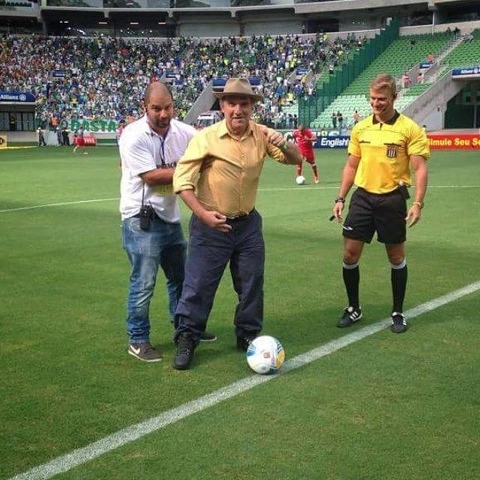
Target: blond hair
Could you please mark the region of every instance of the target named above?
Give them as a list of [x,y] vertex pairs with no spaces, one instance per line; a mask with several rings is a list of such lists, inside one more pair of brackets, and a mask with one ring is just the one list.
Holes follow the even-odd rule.
[[397,92],[396,87],[396,81],[394,76],[385,73],[383,73],[378,75],[372,80],[370,85],[370,89],[375,90],[387,90],[391,92],[391,94],[395,96]]

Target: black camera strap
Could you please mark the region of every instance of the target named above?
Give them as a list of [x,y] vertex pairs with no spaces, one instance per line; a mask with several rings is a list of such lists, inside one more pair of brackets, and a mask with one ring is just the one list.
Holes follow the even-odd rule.
[[166,165],[165,160],[165,140],[162,136],[158,135],[157,136],[160,141],[160,146],[159,155],[162,167],[165,168]]

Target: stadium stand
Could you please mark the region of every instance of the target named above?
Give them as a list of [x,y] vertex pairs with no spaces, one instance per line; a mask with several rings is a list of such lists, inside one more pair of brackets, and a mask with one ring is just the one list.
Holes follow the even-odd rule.
[[[433,54],[434,58],[439,58],[442,54],[454,41],[454,34],[443,32],[435,34],[427,34],[403,36],[393,41],[386,50],[377,57],[332,103],[319,117],[312,122],[311,126],[315,128],[331,128],[331,111],[341,111],[346,119],[346,127],[353,125],[353,114],[356,109],[362,118],[370,113],[369,100],[367,96],[371,79],[379,73],[386,71],[397,77],[400,94],[396,104],[397,109],[401,111],[431,86],[427,83],[416,85],[416,75],[422,62],[426,62],[429,55]],[[407,86],[402,84],[402,78],[405,74],[410,80]]]
[[443,59],[442,63],[449,68],[476,66],[480,67],[480,29],[476,29],[462,37],[462,42]]
[[[133,118],[141,112],[141,93],[150,81],[157,79],[168,82],[176,95],[178,116],[192,123],[201,111],[200,96],[211,89],[212,79],[236,75],[260,77],[265,100],[256,113],[257,119],[280,128],[292,128],[300,118],[299,101],[315,97],[325,84],[367,44],[393,16],[402,24],[403,33],[335,99],[309,126],[319,127],[330,126],[332,110],[343,112],[346,127],[351,125],[353,112],[357,109],[362,117],[370,112],[367,96],[369,79],[380,70],[396,74],[400,86],[402,75],[408,74],[412,84],[402,91],[396,106],[404,109],[430,89],[433,83],[455,65],[478,63],[478,30],[470,33],[480,17],[480,8],[465,0],[453,0],[450,5],[432,0],[432,8],[406,4],[396,0],[379,9],[373,0],[348,0],[341,2],[305,2],[291,0],[262,2],[235,0],[197,2],[154,0],[122,3],[108,0],[88,0],[75,3],[75,11],[71,10],[72,1],[46,0],[24,4],[17,0],[7,8],[0,5],[0,55],[5,73],[0,78],[0,92],[29,91],[36,96],[36,120],[27,128],[48,127],[77,119],[113,119]],[[436,64],[425,70],[421,82],[416,81],[420,63],[426,61],[432,53]],[[265,34],[265,24],[271,33]]]
[[[328,37],[310,36],[255,36],[248,38],[232,37],[228,39],[185,39],[161,40],[101,38],[35,37],[6,36],[2,41],[3,57],[7,74],[0,77],[0,91],[31,91],[36,97],[37,126],[47,129],[53,117],[69,122],[73,118],[111,118],[117,120],[138,114],[141,108],[141,95],[148,83],[156,79],[168,82],[175,93],[179,118],[183,119],[212,78],[240,75],[260,77],[265,100],[258,114],[267,122],[290,127],[289,117],[295,114],[294,104],[299,96],[308,95],[314,84],[306,79],[309,73],[325,70],[330,63],[337,65],[348,56],[350,43],[336,39],[330,42]],[[298,76],[297,70],[304,72]]]

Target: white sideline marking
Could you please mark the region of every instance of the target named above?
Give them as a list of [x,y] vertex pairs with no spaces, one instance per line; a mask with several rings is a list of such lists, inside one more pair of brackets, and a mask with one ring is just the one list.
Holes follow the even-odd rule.
[[[287,361],[279,374],[271,376],[252,375],[166,412],[158,416],[125,428],[85,447],[74,450],[49,462],[12,477],[10,480],[44,480],[49,479],[58,474],[68,471],[115,449],[132,442],[160,429],[249,390],[258,385],[271,380],[292,370],[299,368],[373,334],[383,329],[391,323],[389,318],[372,325],[365,327]],[[404,312],[407,318],[411,319],[475,292],[480,289],[480,280],[469,285],[414,308]]]
[[70,205],[74,205],[88,203],[92,203],[119,200],[117,196],[116,198],[96,199],[85,200],[79,201],[66,202],[47,204],[32,206],[19,207],[15,208],[0,210],[0,213],[12,212],[24,210],[30,210],[42,208],[54,207]]
[[[114,198],[95,199],[47,204],[12,208],[0,210],[0,213],[4,213],[29,210],[52,207],[92,203],[114,201],[120,201],[119,196]],[[296,186],[275,187],[269,188],[270,187],[259,188],[259,192],[269,192],[295,190],[325,190],[338,189],[338,185],[333,185],[329,186],[323,185],[304,185],[300,186],[296,185]],[[472,188],[480,188],[480,185],[445,185],[435,186],[429,185],[428,189],[441,188],[452,188],[456,189],[465,188],[467,189]]]

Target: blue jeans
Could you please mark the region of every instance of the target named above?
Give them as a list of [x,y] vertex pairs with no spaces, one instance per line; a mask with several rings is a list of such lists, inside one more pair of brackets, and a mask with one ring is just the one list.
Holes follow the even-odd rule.
[[169,313],[171,321],[173,322],[176,307],[181,295],[184,277],[186,250],[186,243],[180,223],[168,223],[155,216],[152,220],[149,231],[141,230],[139,224],[139,218],[133,217],[122,221],[122,243],[132,268],[131,272],[127,305],[127,331],[130,343],[145,343],[149,342],[150,327],[149,312],[150,303],[153,296],[159,265],[162,269],[166,278],[166,284],[169,302]]
[[240,336],[261,332],[263,325],[263,298],[265,249],[262,231],[262,218],[255,209],[246,219],[227,221],[232,227],[232,231],[228,233],[220,232],[205,225],[193,214],[189,226],[190,233],[188,254],[185,271],[185,280],[182,295],[177,308],[175,318],[176,325],[175,340],[181,333],[190,333],[196,340],[205,329],[219,283],[228,264],[238,300],[234,315],[235,335]]

